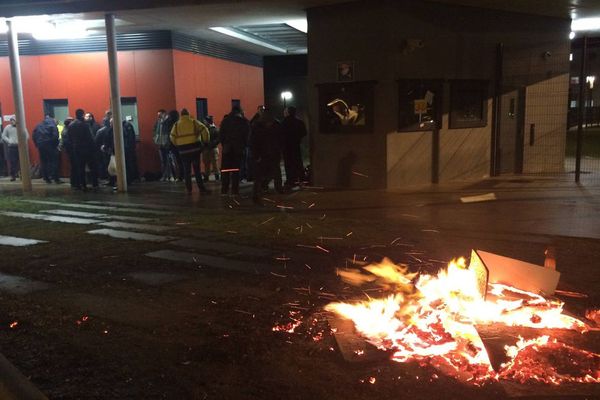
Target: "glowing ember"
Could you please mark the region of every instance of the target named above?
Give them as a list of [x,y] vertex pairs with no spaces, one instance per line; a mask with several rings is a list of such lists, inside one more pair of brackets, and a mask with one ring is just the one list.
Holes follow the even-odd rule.
[[547,336],[543,336],[529,340],[520,339],[515,346],[505,346],[507,354],[511,357],[511,361],[501,366],[500,377],[515,380],[522,383],[529,382],[540,382],[548,384],[575,383],[600,383],[600,355],[575,348],[551,339]]
[[[353,321],[358,332],[379,349],[390,351],[392,360],[402,362],[413,360],[429,363],[441,371],[462,381],[478,384],[490,379],[507,378],[523,381],[525,376],[538,376],[540,381],[558,383],[567,381],[586,382],[597,382],[600,371],[597,360],[599,356],[591,353],[586,353],[595,363],[588,363],[584,373],[578,375],[580,380],[572,380],[560,372],[543,374],[533,372],[533,361],[539,358],[524,355],[529,346],[525,345],[509,354],[512,360],[498,375],[491,366],[489,358],[475,326],[496,323],[534,328],[555,328],[570,329],[584,332],[587,327],[583,322],[562,313],[564,304],[559,300],[547,299],[537,294],[498,284],[489,284],[486,300],[482,293],[481,280],[476,271],[467,267],[464,258],[450,262],[447,268],[436,275],[410,274],[407,267],[394,265],[389,260],[363,268],[370,273],[338,271],[347,283],[360,284],[377,280],[385,286],[393,289],[394,294],[384,298],[352,303],[332,303],[325,308]],[[552,342],[547,349],[563,349],[568,354],[576,354],[575,349]],[[576,360],[588,359],[581,355]]]

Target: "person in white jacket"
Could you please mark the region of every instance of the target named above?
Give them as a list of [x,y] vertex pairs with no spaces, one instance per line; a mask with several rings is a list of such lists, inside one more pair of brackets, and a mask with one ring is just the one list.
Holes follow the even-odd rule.
[[[16,122],[15,118],[10,118],[10,124],[6,126],[2,132],[1,137],[1,141],[7,146],[8,152],[8,157],[9,165],[10,169],[11,181],[15,181],[20,169],[19,161],[18,140],[18,135],[16,126]],[[26,131],[26,137],[28,140],[28,135]]]

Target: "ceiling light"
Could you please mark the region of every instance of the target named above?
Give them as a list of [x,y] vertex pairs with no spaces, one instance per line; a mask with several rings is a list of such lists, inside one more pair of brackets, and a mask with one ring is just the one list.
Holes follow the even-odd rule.
[[570,32],[569,37],[570,40],[573,40],[574,39],[576,35],[575,32]]
[[281,98],[284,100],[289,100],[293,98],[293,95],[291,91],[285,91],[281,92]]
[[274,50],[283,53],[287,53],[287,50],[281,47],[273,45],[267,42],[258,39],[249,35],[243,33],[233,28],[219,27],[210,27],[209,29],[244,41]]
[[582,18],[573,20],[571,26],[571,31],[591,31],[600,29],[600,18],[596,17],[592,18]]
[[47,40],[70,39],[75,39],[87,37],[88,33],[85,26],[81,23],[74,21],[75,22],[55,23],[46,23],[37,25],[31,32],[33,37],[37,40]]
[[296,19],[294,20],[289,20],[285,22],[286,24],[287,25],[295,29],[304,33],[307,33],[308,29],[308,24],[306,19]]

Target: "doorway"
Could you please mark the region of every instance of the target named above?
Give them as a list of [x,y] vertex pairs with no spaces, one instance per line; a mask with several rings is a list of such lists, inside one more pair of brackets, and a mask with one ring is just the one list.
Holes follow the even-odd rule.
[[68,99],[44,99],[43,102],[44,116],[48,114],[52,114],[57,122],[58,129],[60,134],[62,134],[62,130],[64,127],[64,121],[68,116],[69,118]]
[[498,170],[501,174],[522,173],[523,169],[524,134],[525,88],[519,88],[517,89],[508,89],[501,97],[500,103],[499,124],[499,130],[497,156]]
[[131,123],[134,127],[136,138],[139,142],[140,133],[139,131],[138,118],[137,101],[136,97],[121,97],[121,103],[122,113],[123,119]]
[[208,112],[208,107],[207,98],[196,98],[196,117],[200,122],[205,121],[206,117],[209,115]]

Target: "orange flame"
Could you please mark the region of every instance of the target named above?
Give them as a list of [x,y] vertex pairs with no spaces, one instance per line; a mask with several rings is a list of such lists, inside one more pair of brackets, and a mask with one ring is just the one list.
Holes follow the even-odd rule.
[[501,323],[511,326],[520,326],[536,328],[556,328],[573,329],[582,332],[586,330],[586,325],[577,319],[563,314],[563,303],[558,300],[551,300],[537,294],[524,291],[506,285],[490,284],[486,301],[483,297],[475,271],[467,267],[463,257],[452,262],[436,275],[410,274],[406,266],[397,266],[386,260],[380,264],[362,268],[372,275],[366,275],[358,271],[340,274],[347,282],[357,284],[373,281],[373,275],[386,286],[393,286],[395,293],[385,298],[351,303],[332,303],[326,306],[326,310],[334,312],[353,321],[357,331],[376,347],[392,352],[392,361],[403,362],[411,360],[427,361],[445,373],[461,380],[478,383],[498,377],[491,366],[488,355],[476,329],[475,324]]

